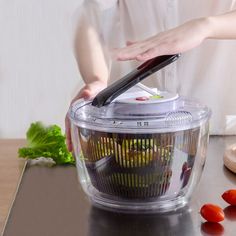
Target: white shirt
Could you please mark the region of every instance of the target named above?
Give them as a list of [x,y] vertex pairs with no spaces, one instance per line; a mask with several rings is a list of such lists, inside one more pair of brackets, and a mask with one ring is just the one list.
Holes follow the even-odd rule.
[[[211,134],[224,135],[236,134],[236,40],[228,41],[208,40],[198,47],[182,55],[178,62],[167,67],[147,80],[145,84],[155,87],[172,91],[176,91],[181,95],[195,98],[210,107],[213,113],[211,120]],[[89,2],[99,4],[102,14],[103,21],[102,34],[107,45],[111,48],[124,46],[127,40],[134,41],[144,39],[154,35],[161,31],[167,30],[176,26],[188,20],[199,17],[220,14],[235,9],[236,5],[235,0],[200,0],[196,1],[186,0],[104,0],[86,0]],[[114,62],[112,64],[112,68],[110,76],[110,82],[116,80],[137,66],[137,62]]]

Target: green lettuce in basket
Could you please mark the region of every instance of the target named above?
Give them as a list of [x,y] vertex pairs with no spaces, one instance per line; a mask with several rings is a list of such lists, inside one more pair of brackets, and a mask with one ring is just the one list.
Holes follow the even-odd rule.
[[57,164],[75,164],[75,161],[72,155],[68,150],[65,141],[65,137],[62,133],[60,127],[56,125],[52,125],[47,127],[40,122],[36,122],[31,124],[31,125],[27,132],[27,141],[28,143],[27,147],[20,148],[18,151],[19,157],[30,159],[36,159],[40,157],[50,158]]
[[121,144],[115,145],[115,153],[116,161],[121,165],[128,168],[133,167],[142,167],[150,164],[151,161],[158,160],[164,163],[161,164],[167,163],[170,161],[171,157],[171,152],[168,146],[164,147],[159,146],[155,144],[153,139],[124,139]]

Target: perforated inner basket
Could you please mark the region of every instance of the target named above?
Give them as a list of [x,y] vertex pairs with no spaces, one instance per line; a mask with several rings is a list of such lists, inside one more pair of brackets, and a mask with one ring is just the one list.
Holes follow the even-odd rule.
[[[97,190],[103,193],[129,199],[141,199],[154,198],[165,195],[166,191],[172,191],[170,184],[177,175],[181,179],[182,164],[186,161],[189,168],[192,169],[197,151],[199,139],[199,128],[196,128],[178,132],[146,134],[132,134],[112,133],[96,131],[83,128],[78,128],[78,133],[82,150],[81,161],[84,161],[92,184]],[[189,181],[183,178],[182,180],[178,180],[179,188],[184,188]],[[181,153],[181,155],[176,155],[176,153]],[[173,189],[178,187],[173,185]]]

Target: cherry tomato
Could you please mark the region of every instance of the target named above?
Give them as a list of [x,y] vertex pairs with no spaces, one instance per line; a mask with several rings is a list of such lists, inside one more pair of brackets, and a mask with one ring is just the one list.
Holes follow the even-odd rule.
[[232,205],[236,206],[236,189],[233,189],[229,190],[225,192],[222,194],[222,198],[228,203],[231,205]]
[[208,221],[211,222],[219,222],[223,220],[224,220],[224,214],[223,210],[219,206],[211,204],[206,204],[204,205],[203,205],[200,211],[202,217]]

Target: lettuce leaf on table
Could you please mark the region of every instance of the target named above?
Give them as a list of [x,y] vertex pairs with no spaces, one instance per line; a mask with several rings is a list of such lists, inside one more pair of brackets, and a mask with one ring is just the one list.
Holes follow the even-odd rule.
[[40,122],[35,122],[37,123],[32,123],[30,127],[27,132],[27,140],[28,144],[27,147],[20,148],[18,151],[19,157],[30,159],[36,159],[40,157],[50,158],[57,164],[75,164],[75,161],[72,155],[68,150],[65,141],[65,135],[62,135],[61,129],[58,125],[53,125],[46,127]]

